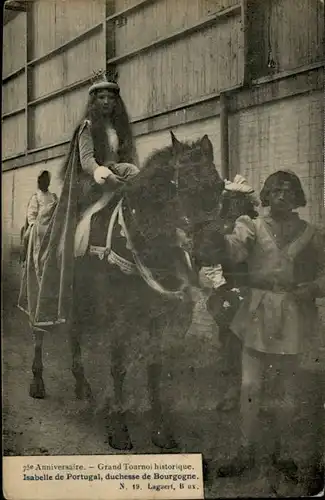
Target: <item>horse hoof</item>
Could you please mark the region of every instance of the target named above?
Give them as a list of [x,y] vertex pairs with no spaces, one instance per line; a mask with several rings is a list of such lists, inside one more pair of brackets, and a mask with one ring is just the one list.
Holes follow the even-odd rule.
[[131,450],[133,447],[128,431],[121,431],[119,432],[114,434],[110,436],[108,441],[110,447],[118,450],[127,451]]
[[153,444],[157,447],[163,449],[178,449],[178,445],[171,435],[168,432],[167,434],[161,431],[159,431],[152,433],[151,439]]
[[43,379],[34,379],[30,385],[29,393],[30,397],[34,398],[35,399],[44,399],[45,397],[45,387]]
[[90,386],[88,382],[80,382],[82,383],[77,383],[75,387],[75,394],[77,399],[82,400],[87,400],[92,401],[93,399],[92,391]]

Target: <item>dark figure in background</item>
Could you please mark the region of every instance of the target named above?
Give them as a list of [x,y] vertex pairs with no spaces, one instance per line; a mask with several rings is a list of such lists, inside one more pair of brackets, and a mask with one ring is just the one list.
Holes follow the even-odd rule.
[[32,316],[37,298],[37,291],[41,276],[38,255],[43,239],[57,206],[58,200],[57,195],[49,191],[51,177],[49,172],[46,170],[41,172],[37,179],[38,190],[31,197],[27,207],[26,220],[21,232],[21,253],[20,260],[22,264],[22,272],[18,302],[18,308]]
[[[222,345],[223,368],[222,372],[229,386],[225,395],[218,408],[224,411],[232,410],[239,403],[241,374],[241,355],[242,347],[240,339],[231,331],[230,324],[246,293],[247,281],[247,263],[240,263],[235,266],[225,263],[222,268],[222,273],[225,283],[220,286],[214,287],[207,303],[207,308],[219,327],[219,338]],[[242,176],[236,175],[233,182],[226,181],[224,191],[221,198],[220,218],[224,224],[223,228],[224,234],[229,234],[233,231],[237,218],[243,215],[247,215],[253,219],[257,217],[258,213],[255,209],[259,202],[253,189]]]
[[58,200],[56,194],[49,191],[49,189],[51,178],[49,171],[45,170],[39,174],[37,181],[37,191],[33,194],[28,203],[25,223],[21,230],[21,246],[22,250],[21,257],[21,263],[26,261],[28,242],[32,227],[38,222],[38,231],[40,239],[43,236]]
[[[248,266],[248,291],[231,324],[231,328],[242,341],[241,428],[242,437],[237,456],[219,469],[219,475],[238,475],[255,465],[257,448],[261,443],[259,432],[259,413],[263,399],[265,385],[274,382],[272,397],[276,392],[278,399],[272,399],[275,421],[269,430],[273,435],[271,455],[274,466],[285,474],[287,478],[298,482],[301,477],[305,484],[315,477],[315,469],[319,468],[320,454],[315,442],[308,442],[310,449],[315,447],[315,456],[309,458],[314,468],[313,476],[307,478],[300,474],[295,453],[297,434],[288,440],[302,403],[298,398],[300,394],[297,382],[302,382],[311,365],[320,361],[323,328],[320,321],[315,300],[325,296],[325,246],[324,235],[315,227],[300,218],[294,210],[307,204],[299,178],[293,172],[279,171],[268,177],[261,192],[260,198],[263,206],[270,207],[270,215],[258,217],[254,220],[247,216],[237,219],[233,233],[224,236],[214,223],[201,234],[201,246],[196,249],[202,261],[207,265],[223,263],[235,264],[246,262]],[[313,391],[317,392],[321,388],[313,386]],[[323,415],[318,412],[318,420]],[[304,432],[308,431],[305,424]]]

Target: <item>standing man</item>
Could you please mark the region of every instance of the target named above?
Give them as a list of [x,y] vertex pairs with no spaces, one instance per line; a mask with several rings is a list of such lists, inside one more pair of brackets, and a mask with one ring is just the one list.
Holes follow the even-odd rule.
[[25,224],[21,231],[21,260],[23,267],[18,303],[18,307],[30,316],[36,300],[37,292],[40,281],[39,253],[42,242],[58,203],[58,199],[56,194],[49,191],[51,177],[49,171],[45,170],[38,175],[37,182],[38,189],[32,196],[28,204]]
[[[231,331],[230,324],[246,292],[247,268],[247,263],[239,263],[238,265],[222,266],[223,285],[220,281],[212,291],[207,303],[208,310],[219,327],[219,338],[223,347],[222,352],[223,367],[222,372],[226,380],[226,392],[217,409],[225,411],[230,411],[238,405],[240,391],[241,369],[241,355],[242,347],[240,339]],[[254,190],[242,175],[236,175],[233,182],[226,181],[224,191],[221,198],[221,204],[220,217],[224,224],[223,229],[224,234],[232,234],[236,221],[240,216],[247,215],[254,220],[258,215],[257,209],[259,201]]]
[[51,217],[57,204],[58,199],[56,194],[49,191],[49,189],[51,178],[49,171],[45,170],[39,174],[37,181],[37,191],[32,196],[28,204],[25,224],[21,231],[22,247],[22,252],[21,261],[25,263],[29,238],[31,231],[37,221],[37,246],[38,248],[47,228]]
[[292,172],[282,170],[268,176],[260,195],[262,206],[270,208],[269,214],[252,219],[248,216],[238,218],[232,233],[224,236],[214,227],[207,228],[199,252],[201,261],[210,264],[224,262],[230,265],[246,262],[248,271],[248,291],[231,324],[231,330],[241,339],[243,346],[242,361],[241,408],[241,442],[236,458],[221,466],[218,472],[220,476],[237,475],[254,466],[259,439],[259,414],[265,385],[275,378],[279,404],[276,409],[275,446],[272,456],[274,465],[291,476],[298,469],[294,459],[293,446],[283,446],[283,440],[287,435],[297,414],[297,382],[302,364],[306,358],[318,362],[321,343],[322,327],[315,302],[316,298],[325,297],[325,237],[319,230],[300,218],[294,210],[307,204],[299,178]]

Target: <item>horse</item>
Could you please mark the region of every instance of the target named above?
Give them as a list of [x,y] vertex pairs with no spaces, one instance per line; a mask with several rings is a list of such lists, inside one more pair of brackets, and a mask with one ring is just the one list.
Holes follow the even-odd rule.
[[[143,338],[144,332],[148,332],[153,354],[151,360],[147,362],[148,386],[152,416],[152,442],[161,449],[174,449],[177,445],[168,427],[168,412],[161,406],[160,383],[163,360],[160,345],[163,333],[170,323],[180,317],[179,331],[186,332],[191,323],[193,304],[190,291],[196,277],[189,257],[180,246],[178,230],[190,233],[198,222],[205,220],[207,214],[216,208],[224,185],[214,164],[213,147],[207,135],[192,143],[180,142],[171,131],[172,144],[152,154],[136,177],[120,188],[109,205],[93,216],[91,224],[89,252],[75,261],[73,302],[69,334],[72,357],[72,372],[75,379],[75,394],[78,399],[92,399],[92,391],[85,374],[81,356],[81,337],[90,322],[95,329],[104,327],[110,342],[111,354],[111,372],[114,388],[114,403],[111,409],[108,400],[106,406],[111,415],[111,429],[107,440],[111,447],[118,450],[129,450],[133,447],[127,425],[123,404],[123,385],[127,371],[126,354],[129,341],[136,335]],[[36,343],[33,364],[33,378],[30,391],[31,397],[45,397],[42,358],[42,340]]]

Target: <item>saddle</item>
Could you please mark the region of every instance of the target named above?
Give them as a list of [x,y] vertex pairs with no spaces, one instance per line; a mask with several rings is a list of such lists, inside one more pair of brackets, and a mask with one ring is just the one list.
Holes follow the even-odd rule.
[[109,192],[104,192],[100,198],[96,202],[86,209],[81,218],[77,226],[75,236],[74,249],[74,253],[75,257],[81,257],[85,255],[89,246],[90,231],[91,225],[91,221],[93,216],[107,206],[110,201],[113,197],[113,194]]
[[[94,215],[97,219],[96,224],[103,221],[102,216],[108,216],[109,221],[107,230],[106,239],[101,244],[88,236],[88,242],[90,241],[88,248],[89,254],[96,256],[101,260],[106,260],[109,264],[117,266],[124,274],[130,274],[137,275],[143,279],[152,290],[170,299],[181,299],[185,296],[182,290],[168,290],[161,285],[153,275],[151,270],[143,263],[134,245],[125,222],[123,212],[123,198],[120,198],[111,211],[113,200],[102,200],[102,207],[96,206],[96,212],[93,212],[90,218]],[[126,258],[112,248],[113,232],[115,229],[125,242],[124,245],[128,258]],[[99,225],[101,229],[106,226],[101,223]],[[89,221],[89,233],[90,231],[90,220]]]

